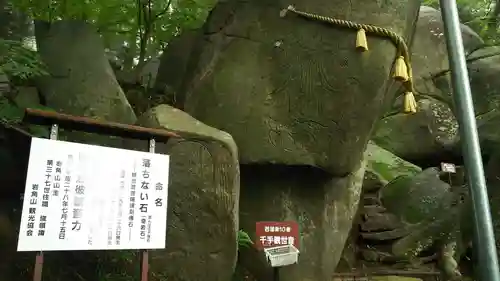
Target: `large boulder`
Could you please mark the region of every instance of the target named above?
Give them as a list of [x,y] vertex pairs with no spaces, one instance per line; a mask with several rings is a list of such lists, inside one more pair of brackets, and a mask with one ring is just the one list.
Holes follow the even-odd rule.
[[160,57],[160,61],[154,86],[155,89],[166,103],[182,108],[185,99],[182,88],[182,83],[186,77],[187,73],[189,72],[188,68],[190,59],[193,59],[192,53],[194,48],[201,37],[201,29],[185,31],[170,41],[168,47],[165,49]]
[[[455,159],[459,153],[458,125],[455,119],[453,102],[450,87],[449,65],[446,41],[444,34],[444,27],[440,10],[421,5],[415,35],[412,41],[411,52],[413,75],[420,112],[411,117],[393,112],[402,106],[402,99],[398,98],[393,105],[393,110],[380,122],[373,139],[377,144],[401,157],[414,162],[418,162],[428,166],[438,164],[438,158],[445,159]],[[484,43],[480,36],[467,26],[461,23],[461,32],[465,53],[468,55],[481,47]]]
[[419,174],[422,170],[421,168],[400,158],[388,151],[378,146],[373,143],[369,143],[367,149],[367,163],[363,186],[362,205],[359,212],[361,215],[356,223],[363,235],[367,232],[377,232],[395,229],[403,225],[397,217],[393,214],[387,213],[383,213],[384,208],[380,206],[380,200],[378,197],[379,190],[394,180],[400,177],[410,177]]
[[[368,35],[369,51],[363,54],[355,49],[356,30],[348,29],[303,19],[291,13],[283,18],[279,16],[282,9],[291,3],[284,1],[266,1],[260,0],[242,3],[235,1],[222,1],[212,11],[205,26],[205,37],[199,44],[200,59],[186,93],[185,110],[196,118],[210,125],[231,133],[239,147],[241,163],[279,163],[287,165],[309,165],[321,168],[333,174],[344,176],[355,169],[360,161],[374,125],[388,100],[392,100],[395,91],[387,91],[394,82],[391,73],[397,50],[389,39]],[[296,9],[320,15],[371,24],[390,29],[406,38],[411,37],[420,2],[415,0],[399,1],[393,0],[381,5],[372,1],[323,1],[315,0],[294,2]]]
[[366,192],[376,191],[383,187],[396,178],[402,176],[410,176],[415,175],[421,172],[421,168],[400,158],[388,151],[371,142],[367,145],[367,164],[363,186],[363,191]]
[[[472,94],[479,135],[484,154],[494,152],[500,141],[500,135],[497,129],[500,122],[500,114],[497,112],[500,105],[500,84],[497,78],[500,71],[500,47],[492,46],[478,49],[470,54],[467,59],[468,70]],[[449,105],[453,104],[451,100],[451,84],[449,74],[444,75],[434,78],[435,84],[439,89],[441,93],[446,93],[449,98],[447,101]],[[444,94],[440,99],[446,101]]]
[[[358,168],[345,178],[332,178],[329,174],[317,169],[291,166],[271,167],[267,165],[241,165],[240,225],[243,230],[251,230],[254,241],[258,241],[254,234],[255,225],[256,221],[295,221],[299,223],[300,234],[299,251],[300,249],[299,263],[288,267],[280,271],[280,278],[291,281],[314,280],[326,281],[330,280],[342,255],[343,249],[352,227],[353,221],[357,214],[366,162],[359,162]],[[243,249],[240,253],[240,263],[252,273],[258,280],[273,280],[273,271],[266,260],[263,252],[253,249]]]
[[[421,94],[433,96],[439,99],[448,101],[450,106],[452,106],[451,97],[448,92],[441,92],[434,84],[434,76],[441,74],[449,69],[448,55],[447,51],[446,40],[444,34],[444,26],[440,11],[430,7],[425,6],[421,6],[416,31],[411,50],[412,58],[413,73],[417,90]],[[466,55],[477,49],[484,44],[483,40],[472,29],[465,25],[460,25],[464,48]]]
[[451,187],[448,183],[441,181],[439,169],[434,168],[428,168],[418,175],[411,177],[403,177],[396,180],[385,186],[381,191],[381,202],[388,211],[398,215],[403,222],[410,224],[416,224],[423,221],[430,221],[436,218],[439,213],[451,207],[454,199]]
[[136,121],[136,117],[122,90],[115,77],[105,53],[103,43],[98,33],[87,23],[75,20],[48,22],[37,21],[35,27],[36,40],[39,54],[45,64],[50,75],[40,78],[37,85],[45,99],[46,105],[58,111],[75,115],[94,117],[106,120],[131,124]]
[[[417,83],[424,82],[419,80],[431,79],[436,74],[449,68],[448,53],[446,46],[446,39],[444,35],[444,26],[440,11],[430,7],[425,6],[421,6],[416,29],[415,35],[411,49],[413,72],[414,77]],[[484,43],[480,36],[467,26],[461,23],[460,28],[462,34],[463,44],[466,55],[480,47]]]
[[500,169],[500,155],[497,151],[490,159],[487,164],[485,168],[485,173],[487,182],[490,208],[496,240],[497,250],[497,254],[500,254],[500,177],[499,173]]
[[154,275],[166,278],[181,281],[209,281],[230,280],[236,264],[237,254],[238,209],[239,195],[239,170],[237,150],[233,139],[229,134],[206,125],[179,110],[167,105],[161,105],[152,109],[138,119],[139,124],[149,127],[172,130],[187,136],[183,139],[171,139],[165,144],[158,144],[156,151],[160,153],[169,154],[171,158],[168,211],[167,249],[152,252],[151,265]]
[[384,148],[398,156],[407,160],[420,163],[427,165],[439,165],[437,162],[445,157],[451,157],[457,149],[459,141],[458,124],[452,111],[447,104],[429,97],[418,101],[419,109],[417,113],[410,116],[400,113],[383,118],[379,123],[372,139],[376,144]]
[[[375,221],[364,223],[371,225],[383,225],[383,227],[368,229],[362,229],[361,235],[365,240],[366,249],[362,250],[363,258],[373,261],[387,261],[398,262],[405,261],[415,265],[429,259],[429,257],[421,256],[427,254],[432,259],[438,258],[442,269],[450,277],[455,277],[461,275],[457,267],[457,262],[465,252],[470,243],[471,235],[471,208],[466,185],[463,179],[463,169],[459,169],[457,176],[451,176],[434,168],[429,168],[416,175],[412,176],[402,176],[395,179],[380,190],[380,210],[378,216],[367,217]],[[376,243],[384,240],[385,244]],[[385,221],[385,225],[378,223]],[[391,246],[387,251],[387,245]],[[433,253],[439,253],[435,257]]]
[[468,65],[469,74],[479,134],[479,135],[484,152],[492,152],[497,150],[496,148],[500,143],[500,133],[497,128],[500,124],[500,114],[498,110],[500,107],[500,82],[497,77],[500,73],[500,47],[487,47],[478,50],[471,54]]
[[[355,49],[356,31],[300,18],[292,13],[280,18],[280,11],[292,3],[284,1],[267,1],[261,0],[244,2],[230,0],[219,2],[212,11],[204,27],[204,34],[192,55],[200,58],[182,84],[187,86],[184,109],[194,117],[207,124],[230,133],[238,145],[242,173],[240,221],[243,229],[250,231],[259,220],[273,221],[294,220],[301,225],[300,263],[282,271],[283,279],[292,281],[307,280],[330,281],[341,255],[358,209],[365,167],[364,152],[376,121],[394,97],[396,85],[391,73],[397,50],[389,39],[368,35],[369,52],[361,53]],[[419,0],[400,1],[391,0],[382,5],[372,1],[294,1],[295,9],[326,16],[371,24],[390,29],[406,38],[411,37],[419,6]],[[272,270],[266,264],[261,251],[249,250],[240,253],[242,264],[260,280],[271,280]]]

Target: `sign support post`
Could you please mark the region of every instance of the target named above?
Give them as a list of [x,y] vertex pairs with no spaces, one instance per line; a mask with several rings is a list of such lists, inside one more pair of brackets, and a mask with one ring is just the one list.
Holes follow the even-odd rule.
[[273,281],[279,281],[280,277],[279,276],[279,267],[274,267],[273,270]]

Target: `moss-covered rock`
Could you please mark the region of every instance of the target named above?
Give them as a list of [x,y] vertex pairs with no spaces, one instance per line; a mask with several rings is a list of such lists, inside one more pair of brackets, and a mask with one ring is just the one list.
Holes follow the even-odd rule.
[[394,180],[385,186],[381,191],[380,195],[382,203],[386,209],[390,212],[398,215],[402,221],[410,224],[414,224],[433,220],[442,213],[447,211],[452,205],[454,197],[450,185],[440,180],[438,168],[428,168],[418,175],[401,177]]
[[376,281],[422,281],[422,279],[418,278],[402,276],[388,275],[390,276],[375,276],[371,277],[371,280]]
[[394,179],[400,176],[412,176],[422,172],[421,168],[400,158],[388,151],[371,142],[367,145],[367,164],[363,186],[363,190],[367,192],[379,189]]
[[[449,269],[451,262],[457,260],[464,252],[470,240],[470,200],[461,200],[467,197],[463,186],[452,186],[440,179],[441,173],[437,168],[429,168],[416,175],[397,178],[384,187],[380,192],[381,201],[386,210],[397,217],[405,226],[406,234],[393,243],[391,252],[394,256],[411,261],[417,257],[423,252],[431,247],[443,256],[442,262],[448,270],[450,275],[457,268]],[[449,258],[445,262],[444,257]]]

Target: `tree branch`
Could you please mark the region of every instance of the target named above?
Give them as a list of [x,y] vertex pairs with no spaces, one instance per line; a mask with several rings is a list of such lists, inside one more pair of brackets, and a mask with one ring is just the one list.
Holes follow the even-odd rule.
[[155,20],[167,13],[169,11],[172,1],[173,0],[168,0],[167,5],[164,9],[156,14],[154,18],[155,18]]

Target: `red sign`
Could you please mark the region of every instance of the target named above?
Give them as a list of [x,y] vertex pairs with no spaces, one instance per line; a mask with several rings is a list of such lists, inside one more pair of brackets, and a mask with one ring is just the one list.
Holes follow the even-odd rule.
[[255,244],[256,248],[261,249],[266,248],[286,245],[291,244],[298,248],[299,242],[299,227],[297,222],[290,221],[286,222],[275,222],[266,221],[262,222],[256,222],[256,239]]

